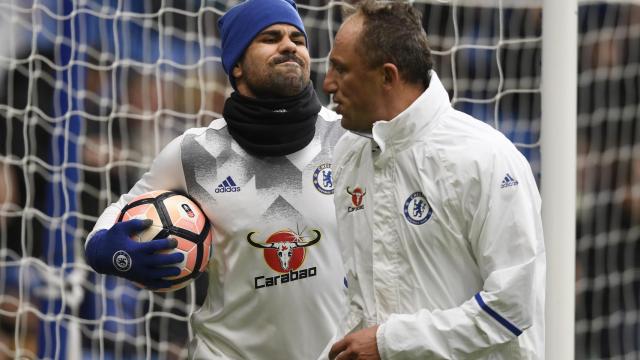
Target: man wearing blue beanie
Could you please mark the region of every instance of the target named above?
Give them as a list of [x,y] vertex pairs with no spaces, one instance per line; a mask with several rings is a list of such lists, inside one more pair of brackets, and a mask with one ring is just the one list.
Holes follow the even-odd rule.
[[[214,230],[213,254],[209,263],[207,297],[202,307],[191,315],[193,338],[188,349],[190,359],[317,359],[337,330],[337,324],[346,311],[346,282],[335,220],[331,161],[334,145],[343,133],[336,114],[321,105],[310,80],[310,58],[304,25],[292,0],[249,0],[230,9],[219,21],[222,44],[222,64],[235,90],[225,102],[222,118],[215,120],[207,127],[190,129],[167,145],[154,161],[150,169],[129,192],[105,210],[88,238],[86,249],[88,263],[98,272],[121,276],[151,288],[166,287],[170,282],[165,276],[179,272],[174,264],[183,261],[181,254],[164,254],[160,251],[177,246],[170,240],[136,243],[129,235],[146,228],[147,223],[116,222],[118,214],[134,196],[153,190],[173,190],[186,194],[197,202],[208,216]],[[112,260],[116,252],[126,252],[131,260],[128,268],[116,267]]]
[[222,57],[222,64],[225,72],[229,77],[231,83],[236,90],[236,87],[233,70],[247,48],[256,36],[263,30],[273,24],[289,24],[296,28],[304,37],[305,42],[307,41],[305,29],[294,2],[289,0],[249,0],[229,10],[218,22],[221,37]]

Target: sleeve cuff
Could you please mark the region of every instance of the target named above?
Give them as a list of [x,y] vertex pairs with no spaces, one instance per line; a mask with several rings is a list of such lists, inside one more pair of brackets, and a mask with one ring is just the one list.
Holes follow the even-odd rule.
[[376,340],[377,344],[378,352],[380,356],[381,360],[388,359],[388,355],[385,350],[387,349],[386,343],[385,330],[386,332],[387,322],[380,324],[377,330],[376,335]]

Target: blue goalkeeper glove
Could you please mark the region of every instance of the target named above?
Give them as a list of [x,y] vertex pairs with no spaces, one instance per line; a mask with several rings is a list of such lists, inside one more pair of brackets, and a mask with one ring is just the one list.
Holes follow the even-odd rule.
[[177,245],[177,240],[168,238],[152,240],[147,242],[138,242],[129,237],[147,228],[152,224],[152,220],[144,220],[134,219],[117,223],[108,230],[104,229],[99,231],[90,239],[85,251],[88,264],[98,273],[119,276],[138,283],[149,289],[157,289],[170,287],[172,282],[163,278],[180,275],[180,268],[168,265],[180,263],[185,256],[181,253],[164,254],[159,251],[174,249]]

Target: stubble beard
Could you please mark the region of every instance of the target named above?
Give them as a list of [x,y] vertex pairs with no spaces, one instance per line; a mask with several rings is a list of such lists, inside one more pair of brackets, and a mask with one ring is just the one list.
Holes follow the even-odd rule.
[[262,78],[262,81],[252,81],[255,79],[260,79],[260,77],[247,76],[247,85],[251,91],[259,97],[269,98],[278,97],[289,97],[297,95],[304,90],[310,81],[309,76],[303,69],[299,73],[294,71],[289,70],[271,69],[271,71]]

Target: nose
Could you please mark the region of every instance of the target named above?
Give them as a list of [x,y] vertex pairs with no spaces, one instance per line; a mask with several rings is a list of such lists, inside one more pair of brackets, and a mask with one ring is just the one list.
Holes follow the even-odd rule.
[[332,94],[336,92],[337,88],[334,78],[333,72],[334,72],[332,67],[330,67],[325,76],[323,83],[323,91],[324,91],[329,94]]
[[281,53],[295,53],[297,48],[296,44],[289,36],[285,36],[280,43],[279,49]]

